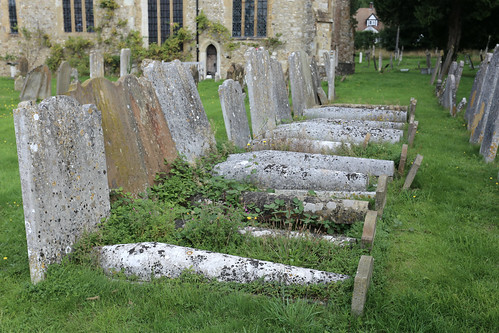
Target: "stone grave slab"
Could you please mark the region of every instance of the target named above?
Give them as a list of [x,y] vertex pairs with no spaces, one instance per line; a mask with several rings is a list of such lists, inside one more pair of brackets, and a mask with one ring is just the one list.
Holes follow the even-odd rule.
[[218,90],[224,121],[228,139],[233,142],[238,148],[246,148],[249,141],[251,141],[251,135],[244,101],[245,95],[242,91],[242,89],[238,82],[228,78],[222,85],[220,85]]
[[20,96],[20,100],[24,101],[42,99],[44,99],[51,96],[51,73],[49,69],[46,65],[42,65],[35,68],[28,73],[24,82],[24,85],[21,91]]
[[121,78],[115,83],[103,78],[97,78],[86,81],[83,85],[77,83],[76,88],[68,93],[82,103],[88,103],[95,104],[102,113],[102,123],[104,134],[109,186],[111,188],[122,187],[125,192],[130,192],[136,195],[145,191],[148,187],[153,185],[156,173],[168,171],[163,160],[171,162],[177,157],[175,146],[156,94],[150,83],[144,79],[139,79],[132,75],[128,75]]
[[106,273],[123,271],[126,276],[136,276],[141,281],[149,281],[153,278],[165,277],[174,278],[179,277],[183,271],[188,270],[222,282],[229,282],[248,283],[262,279],[266,282],[277,281],[286,284],[300,284],[304,285],[329,283],[343,281],[350,278],[346,275],[314,270],[254,259],[241,257],[161,243],[136,243],[104,246],[99,251],[99,263]]
[[375,128],[386,129],[390,129],[403,130],[406,124],[399,122],[381,121],[359,120],[348,120],[328,118],[313,118],[300,122],[298,121],[294,123],[298,123],[304,122],[311,123],[320,123],[332,125],[350,126],[363,127]]
[[56,93],[57,95],[61,95],[67,92],[69,89],[71,78],[71,72],[72,68],[71,67],[67,61],[62,61],[57,71],[57,78]]
[[252,140],[247,148],[253,151],[266,150],[277,150],[309,153],[320,154],[333,154],[351,148],[351,145],[348,143],[329,141],[311,140],[299,138],[284,137],[282,138],[264,138],[257,140]]
[[184,156],[189,163],[194,163],[197,158],[207,155],[215,145],[215,138],[202,104],[192,75],[187,71],[180,61],[176,60],[168,63],[165,62],[153,61],[144,67],[144,75],[152,84],[155,90],[164,115],[168,123],[172,138],[175,143],[178,153]]
[[[333,221],[338,224],[352,224],[358,221],[363,220],[368,210],[368,201],[342,199],[322,198],[315,196],[308,195],[299,197],[293,194],[281,194],[262,192],[244,192],[241,196],[241,202],[246,205],[250,204],[258,208],[263,212],[266,205],[272,204],[277,200],[283,200],[285,208],[291,211],[295,208],[293,199],[297,198],[303,202],[304,213],[318,216],[321,218]],[[290,217],[297,217],[292,212]]]
[[371,107],[367,106],[363,107],[347,106],[349,107],[337,106],[325,106],[327,107],[305,109],[303,112],[303,116],[307,118],[328,118],[348,120],[365,120],[378,121],[401,122],[406,122],[407,116],[407,111],[400,111],[388,109],[383,109],[375,106]]
[[44,279],[45,272],[49,264],[61,262],[62,258],[72,251],[72,246],[83,233],[94,229],[101,220],[108,215],[110,208],[103,134],[101,124],[101,113],[92,105],[82,105],[69,96],[57,96],[45,100],[38,105],[31,101],[21,102],[14,112],[14,118],[22,193],[31,280],[34,284]]
[[403,131],[401,130],[343,125],[334,125],[318,122],[294,122],[287,124],[281,124],[274,129],[265,133],[265,137],[277,139],[288,138],[297,138],[311,140],[332,141],[356,144],[362,144],[367,134],[370,133],[372,142],[381,143],[385,142],[396,143],[402,139],[403,135]]
[[393,161],[362,158],[345,156],[341,156],[314,154],[295,152],[271,151],[256,151],[237,154],[230,154],[227,159],[227,163],[233,163],[241,161],[266,163],[283,165],[287,164],[301,168],[308,168],[323,169],[358,173],[367,174],[375,176],[386,175],[392,177],[394,172],[394,163]]
[[239,233],[244,234],[249,234],[254,237],[283,237],[297,239],[314,239],[323,240],[331,243],[340,247],[350,246],[358,241],[354,238],[336,235],[329,235],[319,234],[307,232],[301,232],[284,230],[276,229],[271,229],[255,227],[246,227],[239,230]]
[[[342,199],[361,200],[365,200],[374,199],[376,195],[376,192],[354,191],[348,191],[350,192],[342,191],[312,191],[313,195],[323,200],[332,199]],[[282,194],[289,195],[293,195],[301,200],[307,196],[311,195],[311,191],[301,190],[275,190],[274,193],[279,195]]]
[[228,161],[217,164],[214,168],[215,173],[229,179],[252,183],[261,188],[286,189],[323,190],[348,191],[365,191],[368,185],[369,177],[364,174],[352,172],[337,171],[307,167],[303,167],[295,166],[292,160],[284,164],[272,163],[260,161],[237,160],[239,161]]
[[303,116],[303,110],[310,108],[317,104],[316,97],[317,96],[310,69],[308,58],[305,52],[302,51],[292,52],[288,58],[289,66],[289,74],[294,117],[295,116]]

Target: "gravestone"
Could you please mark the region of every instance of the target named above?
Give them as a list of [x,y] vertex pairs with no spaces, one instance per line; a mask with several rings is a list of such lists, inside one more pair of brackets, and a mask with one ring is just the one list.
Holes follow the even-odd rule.
[[245,70],[243,65],[236,63],[231,63],[227,71],[227,74],[226,79],[231,79],[238,82],[242,88],[244,85]]
[[471,126],[471,120],[474,116],[477,111],[477,104],[483,84],[488,68],[490,62],[492,58],[492,54],[488,53],[486,57],[482,62],[476,74],[470,95],[469,103],[465,112],[465,119],[467,122],[467,129],[470,130]]
[[316,89],[315,91],[307,55],[302,51],[292,52],[288,59],[289,63],[289,73],[291,90],[293,109],[293,114],[298,117],[303,115],[303,110],[312,107],[316,104]]
[[431,67],[431,54],[427,49],[426,51],[426,68],[430,69]]
[[240,148],[246,148],[248,143],[251,139],[251,137],[248,120],[245,107],[244,98],[245,96],[239,83],[231,79],[227,79],[221,86],[220,84],[218,91],[228,140],[234,142],[235,145]]
[[471,125],[470,129],[471,133],[470,140],[471,143],[479,143],[483,140],[484,129],[487,122],[494,96],[494,92],[499,79],[499,45],[497,45],[495,49],[487,70],[486,76],[484,78],[484,83],[480,92],[479,98],[477,102],[478,111],[471,119]]
[[143,78],[139,79],[131,75],[126,75],[115,83],[103,78],[97,78],[86,81],[82,86],[79,82],[69,94],[81,103],[95,104],[102,113],[102,123],[105,145],[109,185],[110,189],[122,187],[124,192],[130,192],[135,195],[146,191],[146,189],[154,184],[156,173],[168,171],[163,161],[172,162],[177,156],[175,145],[170,134],[169,128],[154,90],[149,82]]
[[382,52],[380,49],[379,53],[378,66],[378,71],[380,71],[381,73],[382,69]]
[[59,95],[66,93],[69,89],[71,77],[71,67],[67,61],[62,61],[57,71],[57,77],[56,94]]
[[496,84],[495,90],[493,93],[492,101],[489,114],[488,119],[483,131],[483,137],[480,149],[480,154],[484,156],[486,163],[493,162],[496,157],[499,144],[499,84]]
[[350,149],[351,145],[347,143],[331,141],[325,141],[290,137],[276,138],[267,138],[263,138],[258,140],[251,140],[249,147],[252,151],[265,150],[276,150],[323,154],[331,154]]
[[407,111],[386,109],[382,106],[350,106],[332,105],[326,107],[316,108],[312,108],[304,110],[303,115],[308,118],[326,118],[350,120],[364,120],[377,121],[400,122],[406,122],[407,118]]
[[20,94],[20,100],[23,101],[43,99],[51,96],[51,73],[49,69],[46,65],[42,65],[35,68],[28,73],[24,82],[23,88]]
[[448,75],[448,76],[453,75],[457,74],[456,73],[456,71],[458,67],[458,65],[456,61],[453,61],[450,66],[449,68]]
[[165,62],[153,61],[143,67],[144,75],[152,84],[155,90],[162,110],[168,124],[172,139],[175,143],[178,153],[185,156],[186,160],[190,163],[194,163],[197,158],[207,155],[215,145],[215,139],[209,122],[204,109],[192,75],[187,71],[180,61],[175,60],[172,62]]
[[420,167],[423,160],[423,156],[418,154],[417,155],[415,159],[412,164],[411,168],[407,176],[403,186],[402,189],[404,190],[408,190],[411,186]]
[[325,53],[324,56],[328,85],[328,97],[329,101],[333,101],[335,98],[335,65],[336,61],[335,58],[334,53],[329,54],[331,53]]
[[455,75],[455,86],[453,94],[453,97],[454,103],[457,99],[457,93],[460,83],[460,82],[464,67],[464,61],[460,61],[456,70]]
[[440,52],[437,58],[437,60],[435,64],[434,70],[433,71],[431,80],[430,84],[433,85],[437,76],[439,69],[441,65],[442,53]]
[[17,76],[14,82],[14,90],[17,91],[22,91],[24,85],[25,79],[23,76]]
[[281,64],[278,60],[274,58],[270,58],[271,79],[273,100],[276,102],[277,114],[276,118],[277,122],[281,122],[283,120],[292,120],[291,110],[289,104],[289,96],[284,75]]
[[78,70],[76,68],[72,68],[71,71],[71,81],[72,83],[78,81],[79,81],[79,77]]
[[131,67],[131,50],[127,48],[125,49],[121,49],[120,56],[120,77],[124,76],[130,73]]
[[103,134],[101,124],[101,114],[94,105],[82,105],[69,96],[56,96],[45,100],[38,105],[31,101],[20,103],[14,114],[14,118],[22,191],[31,281],[36,283],[44,279],[45,272],[49,264],[61,262],[62,258],[71,252],[73,245],[83,233],[93,230],[109,212],[110,208]]
[[359,64],[363,63],[362,62],[363,53],[361,51],[359,54]]
[[18,61],[17,68],[18,74],[24,77],[26,76],[29,70],[29,65],[28,61],[26,57],[20,57]]
[[402,148],[399,163],[398,169],[398,173],[401,175],[403,175],[405,167],[406,161],[407,161],[408,145],[403,143]]
[[104,77],[104,61],[102,53],[100,50],[95,50],[90,52],[90,78],[93,78]]
[[304,122],[311,123],[326,123],[332,125],[357,126],[358,127],[366,127],[403,130],[406,124],[399,122],[380,121],[370,120],[348,120],[328,118],[315,118],[302,121],[296,121],[296,123]]
[[453,95],[454,88],[455,86],[455,76],[451,73],[447,78],[445,86],[443,93],[441,97],[441,103],[444,108],[449,109],[450,113],[452,113],[452,108],[454,104]]
[[321,80],[319,75],[319,71],[317,63],[315,56],[312,56],[310,63],[310,69],[312,78],[313,90],[316,92],[315,99],[316,104],[322,104],[318,95],[319,88],[322,89],[321,84]]
[[247,86],[253,136],[257,138],[261,137],[266,131],[275,127],[277,114],[276,103],[272,96],[271,80],[270,58],[267,51],[263,49],[250,48],[245,52],[246,64],[245,70],[246,72],[246,82]]

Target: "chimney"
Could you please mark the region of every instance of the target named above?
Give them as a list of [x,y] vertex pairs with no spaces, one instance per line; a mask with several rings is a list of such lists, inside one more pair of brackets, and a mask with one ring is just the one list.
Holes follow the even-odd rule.
[[369,7],[372,11],[374,8],[373,2],[371,2],[369,3]]

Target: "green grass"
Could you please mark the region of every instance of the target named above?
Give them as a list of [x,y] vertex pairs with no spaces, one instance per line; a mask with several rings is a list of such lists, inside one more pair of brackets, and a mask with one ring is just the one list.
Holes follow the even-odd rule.
[[[419,75],[416,62],[424,63],[424,58],[405,57],[400,67],[412,69],[406,73],[395,70],[380,74],[362,64],[357,66],[355,75],[347,77],[344,82],[337,81],[337,103],[408,104],[411,96],[418,99],[416,117],[420,124],[414,146],[409,151],[409,162],[419,153],[425,156],[411,191],[400,191],[404,179],[397,178],[390,184],[388,201],[383,220],[379,224],[374,248],[375,270],[364,317],[360,319],[350,317],[351,283],[330,291],[339,295],[323,304],[306,301],[317,290],[265,285],[243,286],[210,282],[188,274],[177,280],[163,279],[147,284],[130,283],[120,279],[110,280],[97,271],[83,265],[68,264],[51,266],[46,281],[34,286],[30,284],[15,139],[11,109],[17,102],[17,92],[13,92],[13,80],[0,78],[0,229],[0,331],[11,332],[39,331],[56,332],[110,331],[225,332],[331,331],[442,332],[499,332],[499,204],[498,163],[485,164],[478,153],[479,147],[468,143],[468,134],[461,115],[454,119],[439,106],[428,83],[431,76]],[[218,83],[204,80],[199,87],[208,117],[217,125],[216,139],[222,141],[226,137],[217,95]],[[469,98],[474,72],[466,68],[457,97]],[[367,153],[395,158],[401,147],[369,148],[374,151]],[[290,294],[301,294],[305,300],[290,301]],[[97,295],[98,300],[86,300]]]

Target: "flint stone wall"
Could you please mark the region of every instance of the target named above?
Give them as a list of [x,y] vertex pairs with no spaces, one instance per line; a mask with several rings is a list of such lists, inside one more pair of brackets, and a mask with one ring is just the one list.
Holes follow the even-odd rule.
[[175,143],[178,153],[184,156],[189,163],[194,163],[196,159],[207,154],[215,145],[215,139],[205,112],[192,75],[187,71],[180,61],[176,60],[169,63],[154,61],[144,67],[144,75],[152,84],[155,90],[164,115],[168,123],[172,138]]
[[65,96],[57,96],[45,100],[38,105],[33,102],[22,102],[14,112],[14,120],[21,181],[30,272],[32,282],[36,283],[43,280],[47,265],[60,262],[63,257],[72,251],[73,243],[86,231],[91,231],[109,212],[110,207],[107,180],[106,162],[100,112],[92,105],[82,105],[72,98]]
[[130,192],[136,195],[145,191],[148,187],[153,185],[156,173],[168,171],[163,160],[171,162],[177,157],[175,146],[167,124],[154,90],[149,82],[143,78],[139,79],[131,75],[126,75],[114,83],[104,78],[97,78],[86,81],[83,85],[77,83],[76,87],[68,93],[82,103],[94,103],[102,113],[102,123],[105,142],[109,187],[114,188],[123,187],[124,192]]

